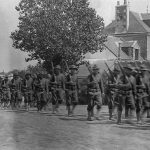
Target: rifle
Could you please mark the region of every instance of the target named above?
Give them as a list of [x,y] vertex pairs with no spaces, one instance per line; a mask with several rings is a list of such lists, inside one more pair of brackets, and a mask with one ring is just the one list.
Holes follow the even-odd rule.
[[51,61],[52,73],[52,82],[56,82],[56,80],[54,70],[53,62]]
[[87,67],[90,74],[91,74],[90,79],[91,82],[94,81],[92,73],[93,73],[93,72],[90,65],[89,66],[88,62],[85,61],[86,67]]
[[71,82],[71,78],[69,68],[67,62],[64,60],[67,71],[67,81],[70,82]]
[[127,78],[126,79],[127,75],[126,72],[124,70],[121,65],[119,61],[118,60],[118,65],[120,69],[121,73],[122,71],[123,77],[123,83],[125,83],[125,81]]
[[107,71],[104,70],[105,73],[108,78],[110,78],[109,73],[108,75]]
[[105,65],[106,65],[109,72],[111,76],[112,82],[116,82],[116,79],[113,73],[105,61]]

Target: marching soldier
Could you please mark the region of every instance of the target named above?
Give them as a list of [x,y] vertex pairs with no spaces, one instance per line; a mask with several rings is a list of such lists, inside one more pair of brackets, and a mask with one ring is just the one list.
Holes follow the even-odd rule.
[[[2,91],[3,92],[5,96],[4,103],[4,107],[7,107],[9,106],[10,101],[11,97],[10,88],[10,79],[9,81],[7,74],[4,79],[3,81],[2,79],[2,85],[1,83]],[[7,105],[8,106],[6,106],[6,105]]]
[[121,124],[121,118],[124,105],[126,100],[128,100],[129,101],[131,106],[133,105],[133,99],[132,90],[132,86],[127,76],[121,71],[119,76],[118,77],[116,84],[116,88],[118,89],[117,92],[117,111],[118,115],[117,120],[117,124]]
[[38,74],[37,77],[37,79],[35,79],[34,84],[34,89],[36,93],[35,92],[37,99],[37,107],[38,111],[42,111],[42,110],[46,104],[46,93],[47,95],[49,88],[48,90],[48,86],[45,81],[45,80],[42,75],[43,74]]
[[88,92],[87,90],[89,98],[88,101],[88,105],[87,109],[88,113],[88,117],[87,120],[92,121],[93,113],[95,104],[97,106],[97,110],[96,119],[99,119],[99,113],[101,109],[102,105],[102,97],[104,93],[103,84],[102,79],[99,73],[99,67],[98,69],[97,65],[94,65],[92,69],[92,71],[90,75],[89,75],[87,79],[88,83]]
[[53,75],[51,79],[50,86],[51,86],[52,98],[52,112],[54,113],[58,112],[59,104],[61,104],[64,100],[65,83],[65,79],[64,75],[60,72],[61,70],[61,68],[58,64],[55,68]]
[[149,75],[148,71],[149,73],[149,71],[145,65],[143,65],[141,66],[142,76],[143,89],[142,102],[142,106],[141,115],[141,119],[142,119],[144,114],[146,113],[144,112],[148,112],[150,108],[150,104],[149,100],[150,90]]
[[132,66],[128,66],[124,67],[126,74],[128,80],[130,85],[131,85],[131,90],[130,92],[132,93],[127,94],[125,101],[125,118],[128,118],[129,116],[129,109],[130,111],[130,118],[133,114],[134,109],[135,111],[135,101],[136,87],[136,80],[134,76],[132,74]]
[[[69,68],[71,72],[67,75],[66,80],[65,89],[66,87],[66,103],[68,112],[68,116],[72,116],[74,114],[74,110],[78,102],[78,92],[79,88],[77,78],[76,72],[77,68],[75,65],[71,65],[73,66],[69,66],[71,67]],[[72,109],[71,107],[72,105]]]
[[114,109],[115,111],[116,105],[117,100],[116,102],[117,95],[116,90],[115,84],[116,86],[116,80],[118,73],[119,75],[119,70],[118,70],[115,68],[113,72],[112,73],[113,73],[111,76],[111,73],[109,78],[108,77],[107,92],[105,94],[106,98],[107,96],[108,102],[109,116],[109,120],[112,120]]
[[51,97],[52,99],[51,93],[49,89],[50,89],[49,84],[50,86],[51,76],[50,74],[46,74],[45,77],[45,81],[46,87],[48,87],[47,93],[48,92],[46,95],[46,104],[44,109],[46,110],[49,106],[49,105],[51,102]]
[[29,110],[29,108],[31,105],[33,98],[33,80],[31,76],[30,72],[27,72],[25,75],[25,79],[23,79],[22,86],[22,91],[24,95],[24,101],[26,109]]
[[12,96],[14,98],[12,104],[13,102],[14,107],[20,107],[20,106],[22,99],[21,91],[22,83],[21,79],[18,74],[17,72],[13,74],[13,78],[10,82],[11,94],[11,102],[12,100]]

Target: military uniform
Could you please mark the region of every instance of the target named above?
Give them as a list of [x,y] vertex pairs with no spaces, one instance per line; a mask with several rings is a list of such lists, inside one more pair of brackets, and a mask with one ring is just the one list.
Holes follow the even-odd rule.
[[37,78],[36,80],[35,78],[34,85],[34,90],[36,91],[37,103],[37,107],[38,111],[41,111],[46,104],[46,96],[48,92],[48,85],[46,83],[45,79],[41,77],[43,76],[40,74],[39,74]]
[[[30,105],[31,107],[31,104],[33,100],[33,80],[30,75],[30,73],[26,73],[26,75],[25,76],[25,78],[22,83],[22,90],[24,97],[25,101],[24,99],[25,105],[27,108],[28,110]],[[26,77],[26,76],[30,76],[28,77]]]
[[129,117],[128,116],[129,111],[130,109],[130,115],[132,115],[132,114],[135,109],[135,100],[136,86],[136,80],[132,74],[132,66],[127,66],[123,68],[125,69],[128,80],[129,83],[131,87],[131,92],[130,90],[131,93],[126,96],[125,103],[125,118]]
[[142,68],[141,67],[142,74],[142,78],[143,88],[142,103],[141,118],[142,119],[145,112],[148,112],[150,108],[150,104],[149,97],[150,92],[149,77],[149,72],[148,74],[149,70],[145,67],[147,66],[141,66]]
[[22,81],[20,77],[19,78],[17,72],[16,74],[15,72],[14,77],[10,82],[11,96],[11,102],[13,106],[11,107],[17,107],[15,106],[20,107],[20,105],[22,98],[21,89],[22,85]]
[[128,79],[129,78],[124,75],[120,75],[118,79],[117,80],[117,90],[118,88],[117,93],[117,101],[118,99],[117,104],[118,116],[117,120],[117,124],[120,124],[121,123],[121,119],[123,108],[125,104],[125,101],[128,100],[128,103],[129,101],[132,106],[133,99],[132,90],[132,86]]
[[[73,73],[69,73],[66,78],[65,86],[66,92],[66,103],[68,111],[68,116],[72,115],[76,105],[78,104],[78,91],[79,87],[78,83],[77,76],[74,71]],[[70,70],[77,70],[76,66],[72,65],[70,68]],[[72,106],[72,109],[69,107]]]
[[8,80],[8,76],[5,76],[5,79],[3,80],[1,85],[2,89],[3,96],[1,101],[4,102],[4,107],[7,107],[9,104],[11,99],[10,86],[10,81]]
[[[93,119],[91,118],[93,115],[93,111],[95,104],[97,107],[97,120],[99,117],[99,112],[102,106],[102,95],[104,91],[103,88],[103,84],[102,79],[99,73],[98,75],[97,73],[95,74],[91,73],[88,77],[87,79],[88,83],[87,87],[88,85],[87,93],[88,91],[88,105],[87,109],[88,113],[88,118],[86,118],[90,121]],[[97,66],[95,64],[93,67],[93,70],[99,70]]]
[[4,80],[3,80],[1,84],[2,90],[4,92],[5,92],[9,100],[11,99],[10,88],[10,80],[8,80],[8,76],[6,76]]
[[55,68],[55,75],[54,73],[51,79],[50,84],[52,96],[52,109],[53,113],[57,112],[58,110],[59,104],[60,104],[64,101],[64,97],[65,83],[65,78],[63,74],[61,73],[60,72],[61,68],[58,64]]

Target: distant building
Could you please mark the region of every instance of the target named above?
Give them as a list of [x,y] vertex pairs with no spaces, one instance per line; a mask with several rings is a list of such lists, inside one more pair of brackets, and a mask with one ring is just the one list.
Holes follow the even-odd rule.
[[121,48],[126,54],[136,60],[143,58],[145,60],[150,59],[150,13],[140,13],[134,12],[129,10],[129,6],[128,5],[127,0],[124,0],[124,4],[120,5],[120,3],[118,0],[116,8],[115,20],[110,23],[105,29],[105,32],[109,35],[120,38],[125,43],[122,43]]

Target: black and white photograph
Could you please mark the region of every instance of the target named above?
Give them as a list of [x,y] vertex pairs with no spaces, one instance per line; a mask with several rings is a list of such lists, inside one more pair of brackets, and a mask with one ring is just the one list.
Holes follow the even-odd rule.
[[150,150],[150,0],[0,0],[0,104],[0,150]]

